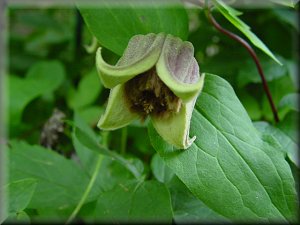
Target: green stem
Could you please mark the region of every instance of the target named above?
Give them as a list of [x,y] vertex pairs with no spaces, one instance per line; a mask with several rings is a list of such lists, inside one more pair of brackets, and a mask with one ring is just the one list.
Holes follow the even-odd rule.
[[124,155],[126,151],[127,137],[127,127],[123,127],[125,128],[122,128],[121,139],[121,152],[119,152],[123,155]]
[[98,173],[100,169],[101,164],[103,157],[102,155],[99,155],[92,176],[88,185],[85,191],[76,207],[68,219],[66,223],[67,224],[69,224],[76,216],[86,200],[94,184],[97,177]]
[[102,143],[105,148],[109,148],[109,136],[110,132],[108,131],[102,131]]

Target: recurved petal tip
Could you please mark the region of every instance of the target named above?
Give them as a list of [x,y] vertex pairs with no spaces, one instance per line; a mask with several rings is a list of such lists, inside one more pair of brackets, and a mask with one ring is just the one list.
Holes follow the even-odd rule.
[[168,119],[156,117],[151,117],[152,122],[154,127],[158,133],[165,141],[179,149],[186,149],[191,146],[197,136],[190,138],[189,135],[190,123],[192,114],[196,100],[195,97],[193,100],[185,104],[183,104],[178,114],[171,115]]
[[162,52],[156,66],[158,75],[163,82],[172,90],[174,94],[180,98],[185,102],[187,102],[194,98],[198,95],[202,88],[204,79],[200,77],[200,73],[198,64],[194,56],[194,50],[193,46],[190,42],[184,41],[178,38],[171,35],[167,35],[163,48]]
[[155,65],[158,60],[166,35],[162,33],[156,34],[151,33],[146,35],[136,35],[131,38],[126,49],[125,50],[123,56],[121,57],[116,65],[110,65],[105,62],[102,56],[101,51],[101,47],[97,49],[96,58],[96,66],[101,80],[104,86],[108,88],[111,88],[117,85],[125,82],[139,74],[140,74],[150,69]]

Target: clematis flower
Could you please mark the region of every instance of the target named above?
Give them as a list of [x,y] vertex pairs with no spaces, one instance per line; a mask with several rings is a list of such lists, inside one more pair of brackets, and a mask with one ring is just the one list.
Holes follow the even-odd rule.
[[194,50],[191,43],[180,39],[171,35],[167,35],[163,33],[155,34],[151,33],[146,35],[136,35],[131,38],[123,55],[119,60],[116,65],[109,65],[103,60],[100,47],[96,54],[96,67],[101,80],[104,86],[111,89],[106,109],[98,123],[99,128],[105,130],[114,130],[126,126],[134,120],[139,119],[143,120],[149,115],[155,129],[160,136],[167,142],[180,149],[186,149],[192,144],[196,137],[189,138],[190,122],[196,99],[202,89],[204,81],[204,75],[200,76],[198,63],[194,57]]

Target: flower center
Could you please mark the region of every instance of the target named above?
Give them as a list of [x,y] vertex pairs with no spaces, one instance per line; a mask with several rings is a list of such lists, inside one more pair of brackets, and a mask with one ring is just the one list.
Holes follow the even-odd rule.
[[174,113],[178,113],[180,109],[181,105],[181,100],[161,81],[157,75],[155,68],[152,69],[144,73],[139,75],[128,81],[125,85],[125,91],[128,103],[132,111],[137,113],[141,115],[142,119],[145,119],[147,115],[151,115],[167,117]]

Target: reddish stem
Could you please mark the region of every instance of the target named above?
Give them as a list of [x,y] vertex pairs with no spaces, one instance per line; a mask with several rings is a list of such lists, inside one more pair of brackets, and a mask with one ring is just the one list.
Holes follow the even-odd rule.
[[265,78],[262,67],[256,54],[252,47],[243,39],[237,35],[223,28],[215,19],[212,15],[209,9],[208,11],[208,14],[207,14],[210,21],[216,29],[243,45],[247,50],[249,52],[255,63],[258,71],[261,78],[264,90],[266,94],[273,113],[273,116],[276,123],[280,121],[279,120],[278,113],[273,100],[272,97],[271,93],[269,89],[268,84]]

